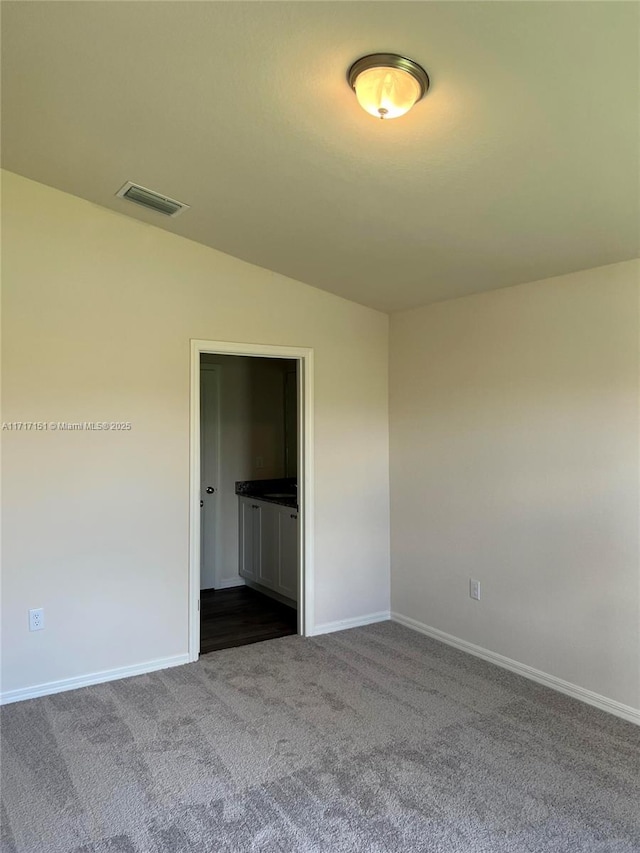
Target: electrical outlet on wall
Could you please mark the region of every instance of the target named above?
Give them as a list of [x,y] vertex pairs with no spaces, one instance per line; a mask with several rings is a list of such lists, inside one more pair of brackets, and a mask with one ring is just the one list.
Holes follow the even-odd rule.
[[469,594],[472,599],[480,601],[481,596],[480,581],[471,579],[469,581]]
[[29,609],[29,631],[38,631],[44,629],[44,608]]

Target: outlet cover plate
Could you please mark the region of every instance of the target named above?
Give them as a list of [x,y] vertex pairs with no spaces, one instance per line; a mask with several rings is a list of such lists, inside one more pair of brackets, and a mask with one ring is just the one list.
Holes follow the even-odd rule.
[[44,609],[42,608],[29,609],[29,630],[33,631],[44,630]]

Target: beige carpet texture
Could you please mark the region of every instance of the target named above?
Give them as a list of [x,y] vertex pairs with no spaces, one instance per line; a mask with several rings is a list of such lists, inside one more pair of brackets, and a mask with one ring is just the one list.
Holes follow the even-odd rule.
[[390,622],[308,639],[293,636],[213,653],[190,665],[5,706],[1,710],[2,762],[2,853],[309,853],[640,853],[640,728],[561,695]]

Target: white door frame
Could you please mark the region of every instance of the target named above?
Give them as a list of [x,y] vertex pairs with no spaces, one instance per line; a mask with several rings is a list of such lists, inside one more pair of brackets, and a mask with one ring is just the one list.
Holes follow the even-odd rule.
[[190,423],[189,597],[188,644],[190,661],[197,661],[200,651],[200,419],[200,354],[205,353],[259,357],[296,359],[299,365],[298,378],[298,491],[300,525],[299,554],[298,632],[304,636],[311,636],[313,632],[313,554],[314,550],[313,507],[314,482],[313,445],[314,402],[313,350],[309,348],[191,339]]

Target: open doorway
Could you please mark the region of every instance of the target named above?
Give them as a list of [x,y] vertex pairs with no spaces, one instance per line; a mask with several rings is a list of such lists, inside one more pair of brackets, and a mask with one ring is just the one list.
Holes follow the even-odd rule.
[[297,387],[298,360],[204,353],[200,357],[201,551],[200,654],[297,633],[298,566]]
[[196,341],[192,342],[191,470],[190,657],[194,661],[199,654],[295,633],[310,634],[310,515],[309,508],[311,460],[311,350]]

